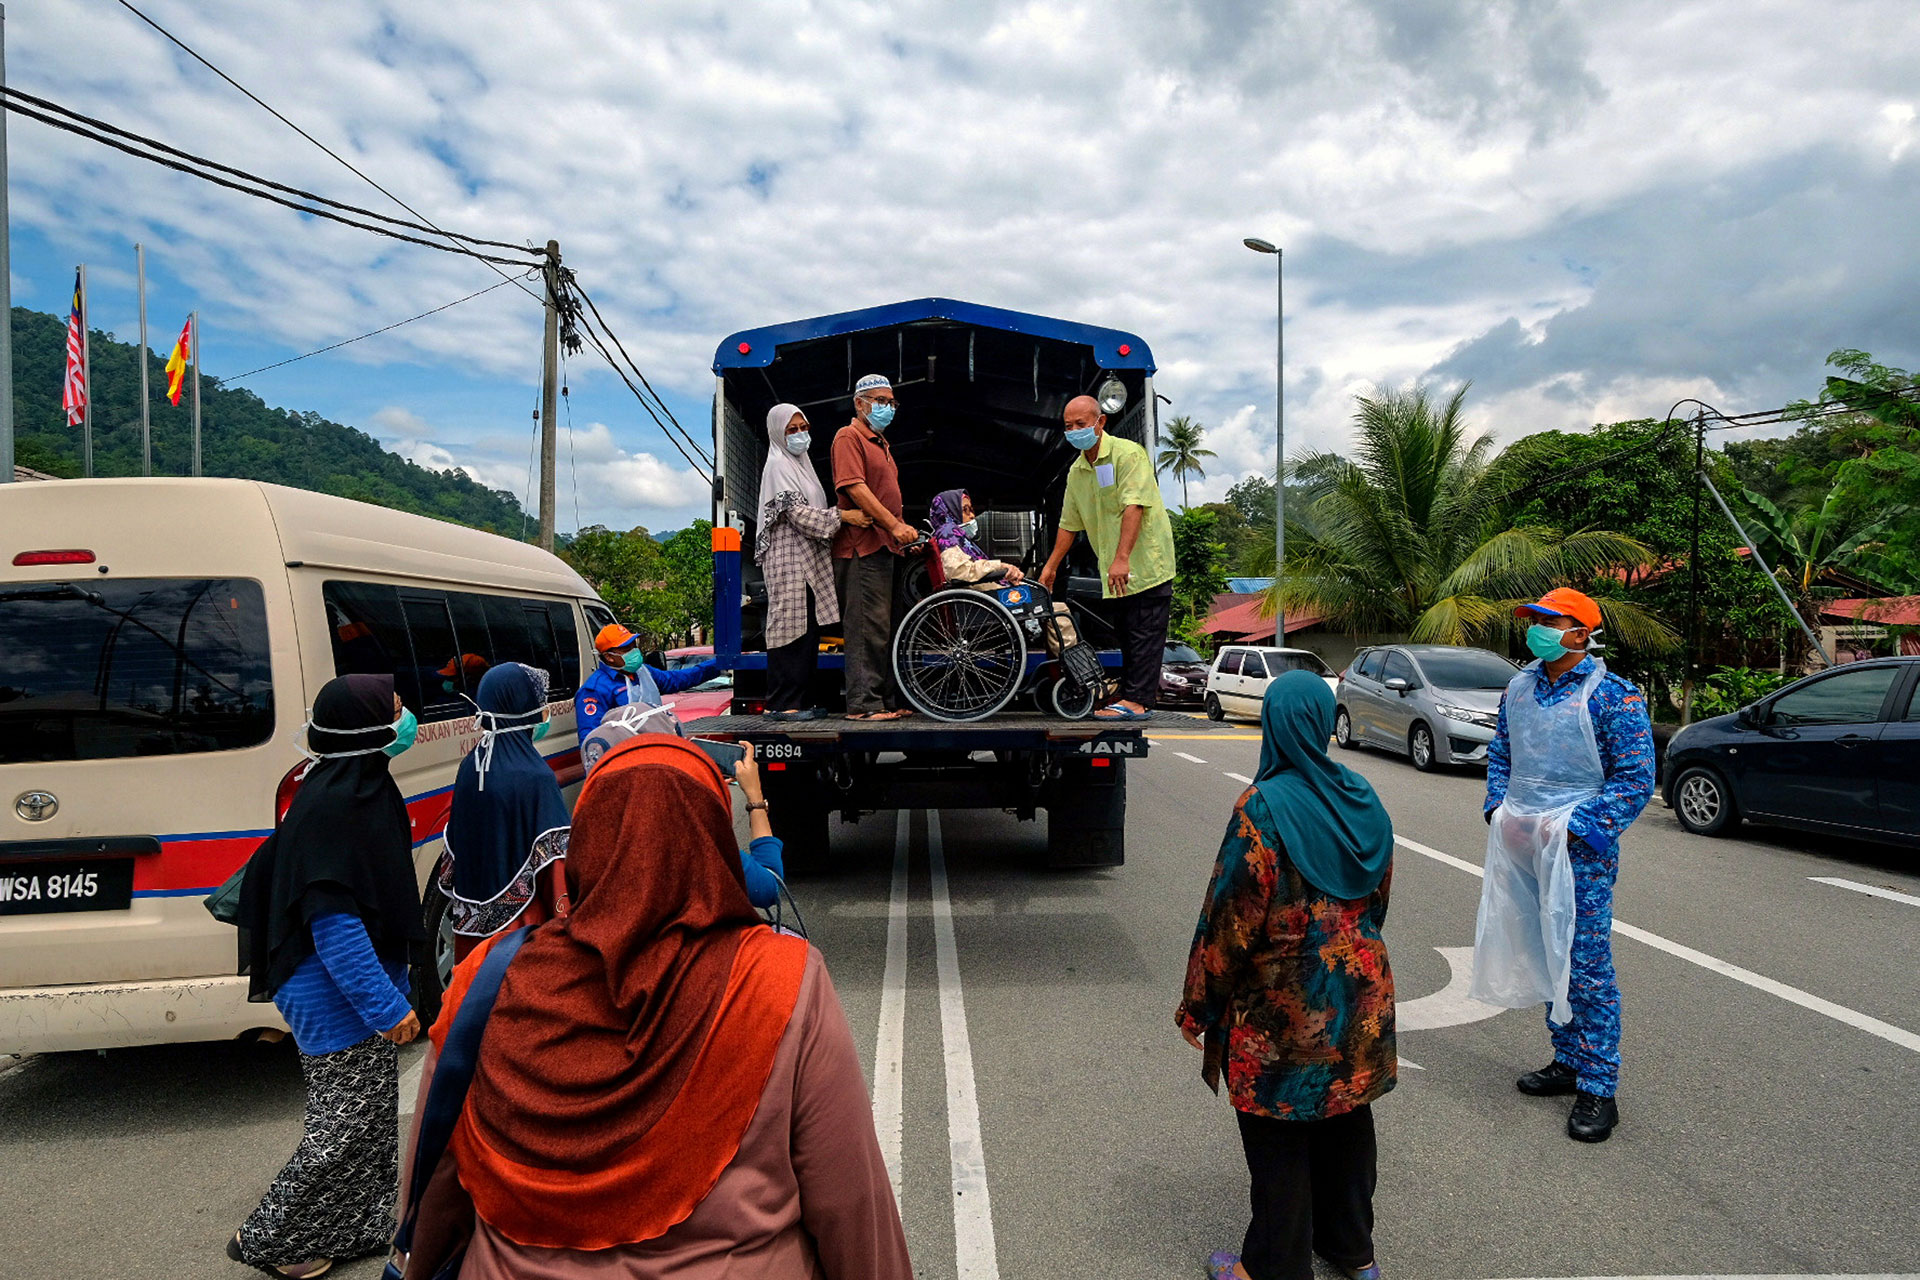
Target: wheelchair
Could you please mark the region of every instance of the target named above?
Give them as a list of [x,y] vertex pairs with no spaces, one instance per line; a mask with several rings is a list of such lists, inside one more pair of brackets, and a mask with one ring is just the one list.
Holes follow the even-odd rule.
[[1083,640],[1064,645],[1051,594],[1037,583],[948,586],[937,549],[929,538],[904,548],[905,555],[924,555],[928,592],[907,612],[891,640],[891,664],[898,690],[918,712],[946,722],[970,722],[994,715],[1024,691],[1060,718],[1086,719],[1099,704],[1107,682],[1095,648]]

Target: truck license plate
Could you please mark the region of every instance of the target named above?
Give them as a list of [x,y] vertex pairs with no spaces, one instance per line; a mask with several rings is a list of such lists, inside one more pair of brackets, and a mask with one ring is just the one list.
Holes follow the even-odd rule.
[[755,742],[756,757],[765,760],[795,760],[802,757],[801,745],[788,741]]
[[134,865],[132,859],[99,859],[14,863],[0,862],[0,916],[66,912],[124,910],[130,906]]

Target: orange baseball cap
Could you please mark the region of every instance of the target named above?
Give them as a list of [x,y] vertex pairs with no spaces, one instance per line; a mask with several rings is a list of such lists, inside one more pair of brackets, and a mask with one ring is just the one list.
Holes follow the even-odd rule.
[[1586,628],[1593,629],[1601,626],[1602,614],[1596,602],[1586,595],[1570,588],[1556,588],[1545,594],[1537,603],[1518,606],[1513,611],[1515,617],[1538,616],[1564,616],[1573,618]]
[[635,634],[621,624],[609,623],[597,632],[594,643],[597,651],[604,653],[624,647],[636,639]]

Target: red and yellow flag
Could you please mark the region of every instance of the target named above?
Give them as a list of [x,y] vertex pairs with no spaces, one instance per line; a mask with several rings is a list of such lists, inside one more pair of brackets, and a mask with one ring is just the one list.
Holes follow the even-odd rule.
[[167,396],[171,405],[179,405],[192,351],[192,320],[189,316],[164,367],[168,376]]

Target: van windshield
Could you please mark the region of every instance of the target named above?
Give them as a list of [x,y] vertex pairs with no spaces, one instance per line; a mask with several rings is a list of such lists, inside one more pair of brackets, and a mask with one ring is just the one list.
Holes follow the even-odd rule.
[[266,741],[273,732],[273,693],[264,597],[258,582],[235,579],[126,579],[0,585],[0,764],[186,754],[248,747]]

